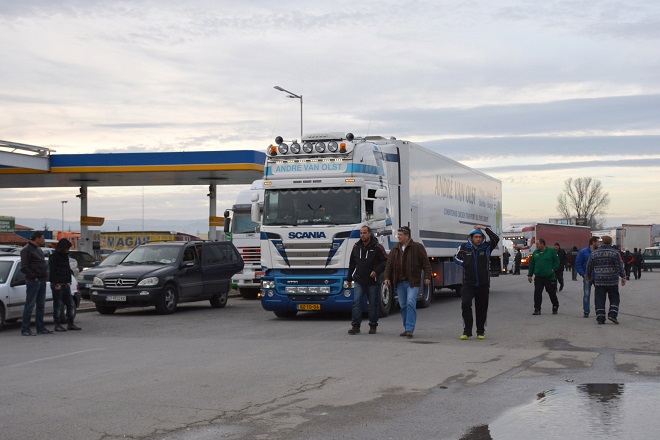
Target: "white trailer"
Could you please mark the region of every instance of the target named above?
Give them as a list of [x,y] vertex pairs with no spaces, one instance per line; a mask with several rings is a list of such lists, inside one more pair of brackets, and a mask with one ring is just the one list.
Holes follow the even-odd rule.
[[[351,249],[359,238],[359,228],[364,225],[370,226],[381,244],[389,251],[397,242],[396,230],[404,225],[411,227],[412,239],[424,243],[434,272],[433,284],[420,293],[419,303],[422,308],[429,306],[434,289],[446,288],[459,289],[462,278],[462,269],[451,261],[456,250],[476,224],[486,225],[499,235],[502,227],[502,190],[500,181],[411,142],[379,137],[356,138],[351,134],[323,133],[304,137],[300,146],[297,141],[286,142],[280,137],[268,149],[265,169],[263,221],[261,229],[261,259],[264,272],[261,294],[263,307],[279,316],[294,316],[299,310],[350,311],[353,299],[353,290],[346,280]],[[392,293],[383,285],[381,291],[381,315],[389,313],[394,301]],[[493,254],[493,274],[501,273],[501,244]]]
[[244,261],[244,269],[233,276],[232,281],[233,286],[238,289],[241,296],[247,299],[257,299],[260,289],[262,272],[261,267],[260,232],[260,217],[256,223],[251,217],[252,201],[253,194],[257,194],[259,198],[263,201],[263,179],[252,182],[251,188],[240,192],[235,203],[230,210],[224,211],[225,223],[224,230],[229,240],[235,245]]
[[639,225],[623,224],[621,228],[617,228],[617,244],[622,252],[628,250],[632,252],[636,248],[643,251],[646,248],[652,246],[653,240],[652,229],[653,225]]

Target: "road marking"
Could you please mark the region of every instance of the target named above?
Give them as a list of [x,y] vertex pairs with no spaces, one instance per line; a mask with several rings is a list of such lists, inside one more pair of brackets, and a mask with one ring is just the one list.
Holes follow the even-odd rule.
[[7,365],[4,367],[18,367],[28,365],[34,363],[51,360],[61,358],[78,354],[90,352],[95,351],[101,351],[104,349],[98,348],[93,349],[85,350],[63,354],[44,358],[36,359],[20,363]]

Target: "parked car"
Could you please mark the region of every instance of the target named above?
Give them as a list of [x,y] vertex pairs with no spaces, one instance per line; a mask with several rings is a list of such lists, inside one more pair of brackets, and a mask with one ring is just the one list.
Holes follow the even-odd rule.
[[643,254],[642,268],[646,271],[647,270],[651,270],[651,271],[655,268],[660,268],[660,247],[651,247],[644,249]]
[[79,273],[76,278],[78,282],[80,291],[82,298],[89,298],[90,289],[94,278],[96,276],[107,269],[115,267],[123,261],[124,259],[131,251],[130,249],[126,250],[119,250],[112,253],[97,266],[92,268],[87,269]]
[[12,255],[19,255],[22,248],[21,246],[13,245],[1,245],[0,248],[0,254],[5,255],[7,254]]
[[[103,261],[116,250],[113,249],[103,248],[101,249],[100,250],[100,258],[101,262]],[[129,251],[131,250],[129,249],[128,249]]]
[[92,255],[86,252],[77,250],[69,250],[69,256],[77,261],[79,270],[84,272],[84,270],[92,267],[96,267],[99,263]]
[[94,278],[90,298],[95,304],[98,312],[102,314],[113,314],[118,307],[143,306],[155,306],[157,311],[162,314],[175,313],[178,303],[209,299],[212,308],[220,308],[226,305],[232,276],[243,269],[244,263],[235,246],[230,242],[210,242],[192,241],[190,242],[169,242],[149,243],[138,246],[116,267],[102,272]]
[[[23,310],[26,298],[26,285],[25,274],[21,272],[21,263],[20,256],[7,255],[9,256],[0,256],[0,329],[7,322],[17,321],[22,318]],[[53,304],[52,293],[50,287],[50,283],[47,283],[46,292],[46,305],[45,310],[46,314],[52,314],[53,310]],[[80,303],[80,295],[76,279],[72,275],[71,291],[74,297],[75,308],[77,309]]]

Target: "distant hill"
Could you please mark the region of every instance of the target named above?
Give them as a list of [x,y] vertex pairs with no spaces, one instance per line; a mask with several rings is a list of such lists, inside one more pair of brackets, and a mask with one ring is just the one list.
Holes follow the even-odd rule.
[[[106,220],[103,226],[99,227],[92,227],[89,229],[99,229],[103,232],[120,231],[173,231],[186,233],[199,236],[208,234],[208,220],[177,220],[143,219],[126,219],[122,220]],[[39,230],[47,229],[53,231],[60,231],[62,223],[61,219],[45,218],[21,218],[17,217],[15,220],[17,224]],[[79,231],[81,225],[77,222],[64,221],[64,230]]]

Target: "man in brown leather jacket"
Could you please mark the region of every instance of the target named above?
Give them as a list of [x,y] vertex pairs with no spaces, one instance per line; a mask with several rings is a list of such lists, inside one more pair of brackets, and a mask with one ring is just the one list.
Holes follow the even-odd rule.
[[412,338],[416,323],[416,304],[420,286],[430,284],[432,277],[432,269],[425,249],[423,244],[412,241],[410,227],[403,226],[398,229],[397,236],[399,243],[395,245],[389,254],[384,274],[384,284],[395,286],[403,320],[404,331],[399,335]]

